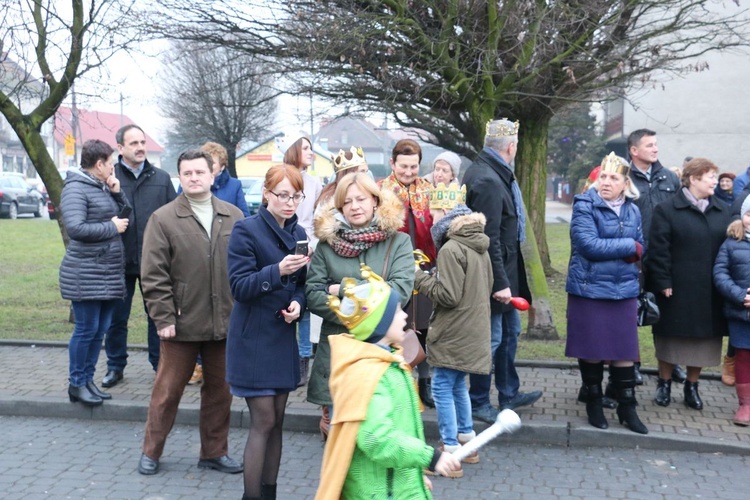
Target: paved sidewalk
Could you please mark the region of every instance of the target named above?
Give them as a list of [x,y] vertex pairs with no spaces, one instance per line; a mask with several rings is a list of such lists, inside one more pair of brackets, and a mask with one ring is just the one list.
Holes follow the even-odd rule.
[[[611,427],[605,431],[593,428],[587,423],[584,405],[575,401],[580,381],[577,366],[565,363],[519,362],[523,390],[543,389],[545,396],[533,406],[517,410],[524,426],[516,434],[500,438],[515,443],[534,443],[573,447],[601,446],[750,454],[750,428],[734,426],[731,421],[736,409],[736,394],[734,388],[725,386],[712,374],[701,380],[700,391],[705,404],[704,411],[689,410],[682,402],[682,384],[673,384],[674,402],[667,408],[656,406],[652,401],[656,380],[653,374],[646,376],[646,384],[638,389],[640,416],[651,432],[645,436],[634,434],[619,424],[614,410],[604,410]],[[3,375],[0,379],[0,415],[33,416],[103,420],[145,421],[153,378],[153,374],[144,351],[132,349],[123,382],[110,390],[113,399],[94,409],[68,402],[67,391],[68,350],[60,347],[46,347],[41,344],[18,346],[0,344],[0,365]],[[285,427],[293,431],[316,432],[320,413],[317,407],[305,401],[305,387],[290,395]],[[198,419],[200,386],[187,386],[182,400],[176,423],[195,424]],[[232,427],[248,427],[248,415],[244,400],[235,399],[232,408]],[[426,410],[423,415],[428,440],[435,443],[438,439],[435,410]],[[102,354],[96,374],[98,384],[105,372],[105,358]],[[481,430],[486,425],[478,423],[476,429]]]

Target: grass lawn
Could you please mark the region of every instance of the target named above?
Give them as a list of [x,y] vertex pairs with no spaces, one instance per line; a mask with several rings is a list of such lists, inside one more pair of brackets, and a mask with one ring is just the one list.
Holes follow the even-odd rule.
[[[58,281],[58,269],[65,251],[56,221],[26,219],[10,220],[0,219],[0,339],[57,340],[68,341],[72,330],[72,324],[68,323],[69,303],[60,297]],[[529,341],[523,334],[519,341],[518,359],[547,360],[570,360],[564,356],[566,329],[566,308],[565,277],[570,251],[569,224],[547,224],[547,234],[553,267],[558,273],[548,278],[553,313],[560,341]],[[146,317],[142,307],[140,292],[136,290],[130,322],[129,343],[146,344]],[[639,330],[642,363],[646,366],[656,367],[650,326]],[[522,312],[522,320],[525,326],[525,316]]]
[[[0,339],[57,340],[68,341],[74,326],[69,321],[69,302],[61,299],[58,281],[58,272],[64,249],[57,222],[37,219],[20,219],[14,220],[0,219]],[[139,291],[133,301],[134,306],[130,321],[129,343],[146,344],[146,318]]]

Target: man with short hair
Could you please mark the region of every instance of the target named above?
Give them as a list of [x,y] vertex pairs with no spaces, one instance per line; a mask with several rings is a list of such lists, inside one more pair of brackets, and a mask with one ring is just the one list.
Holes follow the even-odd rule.
[[[512,164],[516,155],[518,140],[518,123],[503,119],[488,122],[483,149],[474,162],[467,170],[463,180],[467,188],[467,205],[472,211],[483,213],[487,220],[485,232],[490,239],[489,253],[493,269],[493,279],[491,308],[491,338],[495,372],[495,385],[498,391],[500,409],[512,409],[533,404],[542,396],[541,390],[528,393],[519,392],[520,382],[514,363],[521,327],[519,314],[510,304],[511,296],[521,296],[531,301],[521,250],[521,243],[525,237],[525,214],[521,193],[515,178]],[[491,405],[489,395],[492,375],[470,375],[470,396],[474,418],[490,423],[495,421],[498,411]]]
[[[675,195],[680,188],[681,182],[678,176],[659,162],[658,157],[659,151],[655,131],[647,129],[639,129],[630,133],[627,144],[631,160],[630,164],[631,168],[630,175],[631,180],[641,194],[634,202],[641,212],[644,243],[644,258],[646,258],[650,228],[654,208],[659,204]],[[672,378],[677,382],[684,383],[687,375],[684,369],[678,365],[674,366]],[[640,372],[640,362],[636,362],[636,380],[638,385],[643,385],[643,378]]]
[[142,269],[142,286],[145,299],[161,340],[161,357],[152,392],[144,435],[143,452],[137,469],[142,475],[156,474],[167,437],[173,426],[181,397],[190,378],[198,355],[202,356],[204,381],[201,391],[200,420],[199,424],[201,445],[198,466],[228,473],[240,473],[244,468],[227,455],[230,412],[232,397],[225,379],[226,334],[233,303],[227,271],[228,243],[234,223],[245,217],[238,208],[213,196],[211,190],[213,182],[211,155],[199,150],[190,150],[181,154],[178,160],[178,172],[183,194],[153,213],[144,233]]
[[[115,169],[115,174],[132,207],[132,212],[129,216],[128,230],[122,235],[126,257],[125,277],[127,294],[124,300],[118,303],[113,314],[112,323],[106,335],[105,346],[107,357],[107,372],[102,381],[102,386],[106,388],[113,387],[122,380],[128,356],[127,351],[128,324],[136,282],[142,287],[140,266],[144,232],[147,222],[154,211],[175,199],[176,195],[171,179],[168,173],[151,165],[146,158],[146,141],[145,134],[141,128],[132,123],[119,129],[116,134],[116,139],[119,156]],[[149,361],[156,372],[159,360],[159,339],[152,319],[148,317],[148,345]],[[149,313],[144,299],[144,309]]]

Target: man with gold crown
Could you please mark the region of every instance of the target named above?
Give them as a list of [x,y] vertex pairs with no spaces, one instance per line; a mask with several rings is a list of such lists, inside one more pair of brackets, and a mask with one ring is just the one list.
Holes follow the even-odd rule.
[[400,295],[363,263],[361,269],[362,283],[348,277],[343,283],[344,299],[330,296],[328,304],[350,333],[329,336],[331,351],[331,372],[329,382],[334,411],[324,455],[319,488],[316,495],[317,500],[361,498],[366,491],[366,497],[410,500],[431,498],[431,484],[423,475],[424,468],[445,475],[460,468],[458,460],[449,453],[434,449],[425,443],[418,398],[411,374],[411,367],[405,362],[399,345],[403,338],[407,314],[400,308]]
[[[493,272],[491,311],[491,345],[494,358],[495,384],[501,409],[512,409],[533,404],[542,396],[542,391],[519,392],[520,382],[515,366],[517,340],[521,329],[519,313],[509,304],[512,296],[520,296],[531,301],[521,250],[521,243],[525,238],[526,217],[521,193],[515,178],[513,164],[517,152],[519,123],[504,119],[487,122],[483,149],[465,174],[464,179],[467,189],[467,205],[472,211],[484,214],[486,218],[485,234],[490,238],[489,251]],[[473,417],[491,424],[495,421],[498,411],[490,402],[491,375],[475,375],[470,375],[470,394]]]

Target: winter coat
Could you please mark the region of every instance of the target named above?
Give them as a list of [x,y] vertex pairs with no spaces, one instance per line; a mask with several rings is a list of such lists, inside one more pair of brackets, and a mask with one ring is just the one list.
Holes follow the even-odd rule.
[[221,340],[226,338],[230,313],[232,309],[231,298],[227,276],[227,250],[230,236],[234,222],[243,218],[242,213],[234,206],[213,196],[212,201],[214,214],[210,238],[193,211],[187,198],[183,193],[173,201],[155,211],[149,220],[144,237],[141,283],[150,316],[159,330],[175,324],[176,335],[172,341],[202,341]]
[[169,174],[165,170],[154,167],[145,159],[142,171],[137,179],[122,162],[122,156],[120,156],[114,168],[116,177],[120,180],[121,189],[125,194],[132,208],[127,229],[122,235],[123,242],[125,247],[125,274],[130,275],[139,275],[141,262],[144,233],[148,220],[153,212],[176,198],[176,193]]
[[736,176],[733,182],[733,192],[738,193],[742,192],[750,183],[750,167],[748,167],[745,172],[741,174]]
[[627,263],[623,259],[636,256],[636,242],[643,244],[640,212],[633,202],[627,199],[620,209],[620,215],[607,205],[594,188],[575,197],[570,227],[571,251],[566,288],[567,293],[590,299],[622,300],[637,297],[640,290],[638,278],[639,271],[636,263]]
[[646,243],[646,247],[650,243],[649,238],[651,223],[655,207],[659,204],[673,197],[679,190],[681,186],[680,180],[676,174],[670,170],[666,168],[657,160],[651,167],[652,171],[650,179],[634,165],[630,162],[630,176],[632,183],[636,186],[640,193],[640,197],[634,202],[640,211],[644,236]]
[[[337,255],[331,245],[337,230],[349,227],[341,214],[333,207],[332,202],[320,207],[315,223],[315,233],[320,242],[313,256],[306,285],[306,292],[309,310],[323,319],[318,347],[309,380],[307,399],[313,403],[323,405],[332,404],[328,383],[330,373],[330,349],[327,336],[342,333],[347,330],[327,305],[328,298],[327,287],[331,284],[340,284],[345,276],[361,282],[360,263],[366,264],[379,276],[383,271],[387,251],[390,246],[386,276],[382,277],[400,295],[402,307],[408,302],[412,295],[414,279],[414,261],[412,245],[408,235],[398,232],[403,222],[403,205],[393,193],[382,191],[381,202],[372,223],[380,229],[394,234],[389,239],[377,243],[356,257],[348,258]],[[343,298],[343,288],[338,295]]]
[[721,246],[717,255],[713,269],[714,284],[724,298],[724,314],[727,319],[750,322],[750,310],[744,306],[744,300],[750,286],[750,243],[745,239],[739,241],[729,236]]
[[[493,293],[509,287],[513,296],[521,296],[531,302],[531,296],[528,285],[518,232],[518,219],[511,186],[514,176],[510,168],[484,149],[465,173],[463,180],[467,188],[467,205],[472,211],[483,213],[486,218],[485,234],[490,238],[489,253],[493,268]],[[491,308],[493,313],[510,312],[514,307],[492,299]]]
[[112,218],[117,215],[122,207],[128,204],[123,192],[112,193],[105,183],[82,171],[69,171],[64,182],[61,200],[63,219],[70,240],[59,270],[59,284],[62,298],[73,301],[122,299],[126,295],[124,276],[124,251],[122,241]]
[[423,470],[428,468],[436,458],[435,450],[425,442],[418,397],[416,393],[410,367],[404,363],[400,351],[391,352],[377,345],[358,341],[349,335],[334,335],[330,340],[333,353],[331,385],[334,401],[334,408],[330,433],[326,446],[316,500],[331,500],[360,498],[406,500],[432,499],[423,479]]
[[[656,207],[649,239],[649,247],[644,260],[647,288],[655,294],[660,311],[660,321],[652,327],[654,335],[700,338],[707,338],[726,335],[726,323],[722,312],[723,300],[713,282],[713,269],[715,258],[724,239],[730,219],[730,210],[725,204],[710,197],[708,206],[703,213],[691,204],[681,189],[677,195]],[[667,299],[661,291],[672,288],[673,296]]]
[[228,271],[232,295],[234,299],[227,344],[226,380],[233,386],[255,389],[272,389],[295,390],[300,379],[299,360],[296,336],[297,322],[287,323],[279,311],[288,308],[292,301],[297,301],[304,312],[306,304],[304,289],[307,271],[305,266],[291,275],[280,276],[279,263],[288,255],[294,254],[297,241],[306,239],[305,231],[298,224],[296,215],[285,221],[284,227],[280,226],[266,206],[262,204],[258,213],[235,224],[229,245]]
[[450,222],[446,235],[447,241],[443,244],[436,238],[436,246],[440,247],[437,259],[437,275],[428,274],[420,270],[415,273],[415,288],[433,300],[434,308],[427,338],[427,351],[429,364],[434,367],[441,367],[469,373],[490,374],[492,362],[490,343],[491,334],[490,315],[490,306],[492,282],[492,265],[488,254],[489,238],[484,233],[485,218],[483,214],[474,213],[457,217]]

